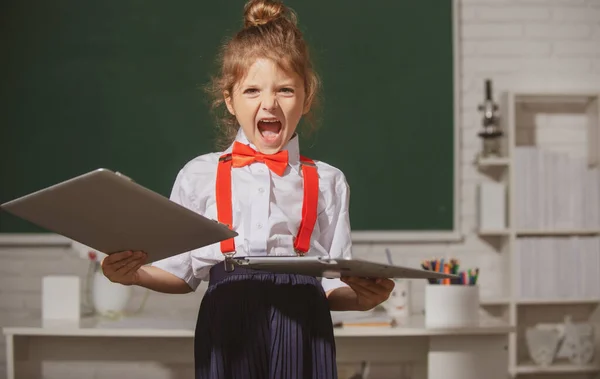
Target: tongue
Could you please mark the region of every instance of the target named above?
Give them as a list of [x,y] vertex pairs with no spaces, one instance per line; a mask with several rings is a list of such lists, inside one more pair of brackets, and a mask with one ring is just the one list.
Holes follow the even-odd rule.
[[281,123],[279,122],[259,122],[258,124],[259,130],[264,137],[271,138],[276,137],[280,131],[281,127]]

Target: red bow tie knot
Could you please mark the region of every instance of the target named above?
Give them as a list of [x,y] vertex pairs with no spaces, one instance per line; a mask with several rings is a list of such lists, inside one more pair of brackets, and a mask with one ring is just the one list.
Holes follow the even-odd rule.
[[271,170],[281,177],[283,175],[288,164],[288,154],[287,150],[281,151],[275,154],[264,154],[253,149],[247,145],[235,141],[232,152],[232,167],[242,167],[250,164],[254,162],[264,162],[270,170]]

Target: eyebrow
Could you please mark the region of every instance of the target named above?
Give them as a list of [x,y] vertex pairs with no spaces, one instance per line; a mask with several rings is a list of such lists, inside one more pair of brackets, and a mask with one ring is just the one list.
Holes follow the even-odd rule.
[[[248,82],[250,83],[245,83],[240,86],[240,88],[259,87],[260,87],[258,84],[253,82]],[[298,87],[292,82],[284,82],[280,84],[275,85],[278,87]]]

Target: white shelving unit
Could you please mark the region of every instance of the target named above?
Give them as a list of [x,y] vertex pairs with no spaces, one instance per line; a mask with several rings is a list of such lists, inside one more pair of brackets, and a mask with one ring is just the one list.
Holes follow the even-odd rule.
[[595,365],[588,365],[576,366],[569,364],[560,364],[554,365],[544,368],[542,368],[533,363],[530,362],[519,365],[516,370],[516,373],[520,375],[543,374],[577,374],[594,373],[598,372],[598,367]]
[[[600,237],[600,201],[589,205],[593,212],[588,213],[598,215],[596,225],[583,227],[523,227],[525,220],[519,218],[522,213],[523,199],[516,199],[520,187],[517,160],[517,147],[528,145],[540,147],[535,139],[524,144],[522,137],[527,134],[520,129],[523,117],[518,112],[537,113],[551,113],[558,108],[566,109],[568,114],[578,113],[587,120],[583,150],[588,150],[584,158],[588,168],[600,167],[600,92],[594,93],[572,91],[551,93],[541,92],[509,92],[502,95],[500,105],[502,127],[505,134],[503,138],[503,157],[479,158],[475,161],[479,170],[492,180],[506,184],[507,227],[496,230],[479,230],[479,237],[497,239],[499,252],[505,258],[508,282],[503,294],[496,299],[482,299],[482,307],[505,316],[517,331],[509,336],[509,372],[512,377],[533,377],[548,375],[562,379],[587,377],[600,378],[600,322],[596,330],[596,346],[595,363],[581,366],[560,362],[544,368],[528,360],[524,336],[526,327],[532,326],[539,322],[562,322],[564,315],[571,314],[575,320],[594,320],[600,313],[600,280],[598,293],[593,296],[572,295],[552,296],[522,296],[519,276],[519,260],[523,259],[518,250],[524,240],[547,240]],[[546,262],[557,256],[564,260],[563,251],[556,250],[556,255],[544,250],[537,256],[541,262]],[[558,288],[565,285],[559,277],[554,278],[548,274]],[[556,217],[551,214],[543,216],[552,224]],[[554,190],[546,181],[540,185]],[[600,181],[597,181],[597,192],[600,193]],[[534,117],[524,122],[537,122]],[[562,191],[570,191],[568,184]],[[539,165],[536,171],[545,171]],[[539,199],[526,199],[531,203]],[[550,211],[543,210],[537,216]],[[566,258],[574,260],[576,256],[571,256]],[[600,260],[598,270],[600,277]],[[542,204],[541,209],[547,209]],[[571,211],[571,216],[577,212]]]

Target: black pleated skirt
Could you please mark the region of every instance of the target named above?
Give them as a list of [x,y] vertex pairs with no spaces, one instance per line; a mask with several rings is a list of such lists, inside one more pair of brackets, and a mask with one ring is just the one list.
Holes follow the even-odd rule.
[[333,379],[337,378],[335,347],[331,317],[324,291],[316,278],[301,275],[273,274],[236,267],[233,272],[225,272],[223,263],[212,266],[208,290],[204,295],[200,308],[195,333],[195,365],[196,379]]

